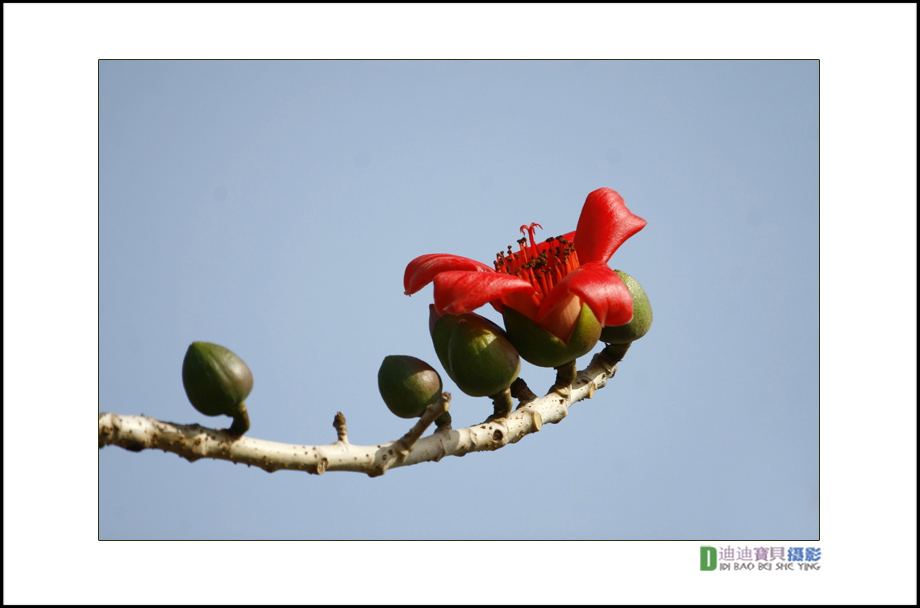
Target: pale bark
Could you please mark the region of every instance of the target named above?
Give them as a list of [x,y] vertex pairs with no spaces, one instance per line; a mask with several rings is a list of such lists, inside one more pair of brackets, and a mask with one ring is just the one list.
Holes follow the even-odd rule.
[[571,405],[591,396],[615,374],[617,361],[603,352],[597,353],[589,366],[578,373],[572,386],[554,390],[538,399],[523,385],[514,394],[522,401],[507,417],[487,420],[474,426],[454,430],[447,425],[424,437],[420,437],[434,420],[449,407],[449,394],[428,409],[414,426],[400,439],[370,446],[354,445],[348,442],[344,415],[338,413],[333,424],[339,440],[325,445],[293,445],[231,434],[225,429],[212,429],[195,424],[185,425],[161,421],[145,416],[126,416],[103,412],[99,416],[99,446],[116,445],[132,451],[160,449],[193,461],[203,458],[221,459],[259,467],[269,472],[281,469],[299,470],[317,474],[327,471],[355,471],[377,476],[392,468],[439,460],[445,456],[460,456],[476,451],[495,450],[518,441],[527,434],[538,432],[545,423],[558,423],[566,416]]

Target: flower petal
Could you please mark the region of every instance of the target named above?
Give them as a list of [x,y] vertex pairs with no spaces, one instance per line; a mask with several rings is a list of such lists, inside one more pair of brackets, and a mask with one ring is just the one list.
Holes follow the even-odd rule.
[[598,262],[591,262],[581,266],[564,277],[544,298],[537,316],[538,322],[546,317],[558,306],[566,304],[571,294],[580,297],[590,308],[602,325],[621,325],[627,323],[632,319],[633,311],[632,297],[629,290],[617,274],[604,263]]
[[533,286],[527,281],[518,277],[493,271],[487,272],[464,270],[452,270],[438,273],[434,278],[434,303],[437,314],[460,314],[472,311],[489,302],[498,302],[502,296],[517,292],[534,291]]
[[478,261],[468,258],[450,254],[436,253],[423,255],[416,258],[407,265],[404,276],[405,295],[410,295],[418,291],[428,284],[440,272],[462,270],[495,273],[494,269]]
[[581,264],[592,262],[607,262],[619,246],[646,225],[646,221],[628,210],[621,196],[615,191],[609,188],[601,188],[589,193],[578,222],[574,240],[576,250]]
[[539,309],[539,304],[542,299],[534,290],[529,292],[522,290],[522,291],[509,294],[503,296],[499,306],[495,306],[496,310],[502,314],[505,306],[512,308],[530,320],[536,322],[537,313]]

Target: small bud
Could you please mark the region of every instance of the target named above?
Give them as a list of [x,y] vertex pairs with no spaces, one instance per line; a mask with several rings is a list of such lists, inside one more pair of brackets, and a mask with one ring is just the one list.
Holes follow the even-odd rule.
[[451,369],[449,358],[449,348],[451,335],[456,327],[462,320],[476,323],[486,328],[495,334],[507,337],[503,329],[492,321],[475,313],[465,313],[457,315],[450,314],[438,315],[435,311],[434,305],[429,305],[429,328],[435,350],[439,360],[450,378],[457,384],[457,380]]
[[451,376],[462,391],[471,396],[492,396],[504,392],[517,377],[521,367],[519,354],[500,329],[490,323],[484,323],[477,319],[465,318],[459,320],[451,334],[448,347],[449,368]]
[[509,306],[504,306],[503,317],[508,337],[524,359],[534,365],[542,367],[558,367],[568,363],[590,352],[597,343],[602,327],[588,305],[584,304],[570,336],[566,343]]
[[429,405],[436,403],[441,398],[442,383],[437,371],[425,362],[414,357],[403,355],[392,355],[385,357],[378,372],[378,387],[382,398],[392,413],[401,418],[413,418],[421,416]]
[[188,398],[192,405],[201,413],[208,416],[226,415],[235,418],[231,431],[241,434],[249,428],[248,414],[244,402],[253,388],[253,377],[250,369],[238,356],[228,349],[220,345],[204,342],[193,342],[188,348],[183,362],[182,373],[183,384]]
[[501,327],[486,318],[474,313],[438,315],[430,305],[429,329],[438,358],[450,377],[459,388],[471,396],[492,396],[502,392],[516,379],[520,371],[520,357]]
[[604,327],[601,333],[600,340],[609,344],[627,345],[645,335],[648,331],[652,323],[652,311],[649,300],[643,288],[633,277],[622,271],[615,270],[630,291],[633,299],[633,316],[631,322],[618,326],[610,326]]

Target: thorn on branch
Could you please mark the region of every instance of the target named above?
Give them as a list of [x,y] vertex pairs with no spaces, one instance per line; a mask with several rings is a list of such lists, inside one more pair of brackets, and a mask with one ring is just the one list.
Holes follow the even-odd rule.
[[341,412],[337,412],[333,422],[333,425],[337,432],[338,440],[339,441],[344,443],[348,443],[347,434],[347,429],[346,420],[344,416]]

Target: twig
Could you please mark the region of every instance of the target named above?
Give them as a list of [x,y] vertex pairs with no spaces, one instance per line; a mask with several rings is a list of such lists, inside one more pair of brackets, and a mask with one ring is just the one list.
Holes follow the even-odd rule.
[[[470,452],[495,450],[518,441],[528,434],[540,431],[544,423],[558,423],[566,416],[571,405],[592,396],[596,390],[603,388],[616,371],[616,362],[602,351],[595,355],[589,366],[577,374],[567,397],[552,391],[542,398],[530,399],[506,416],[469,427],[453,430],[448,423],[440,426],[428,437],[420,437],[434,420],[449,409],[449,394],[430,407],[408,433],[398,440],[371,446],[352,445],[348,442],[344,415],[338,414],[334,422],[339,440],[331,444],[314,446],[287,444],[235,435],[226,430],[161,421],[145,416],[123,416],[112,413],[99,413],[99,446],[116,445],[132,451],[156,449],[174,453],[192,462],[201,458],[221,459],[258,467],[270,472],[281,469],[298,470],[316,474],[334,470],[362,472],[371,476],[381,475],[391,468],[438,461],[445,456],[462,456]],[[519,400],[533,394],[521,382],[513,392]]]

